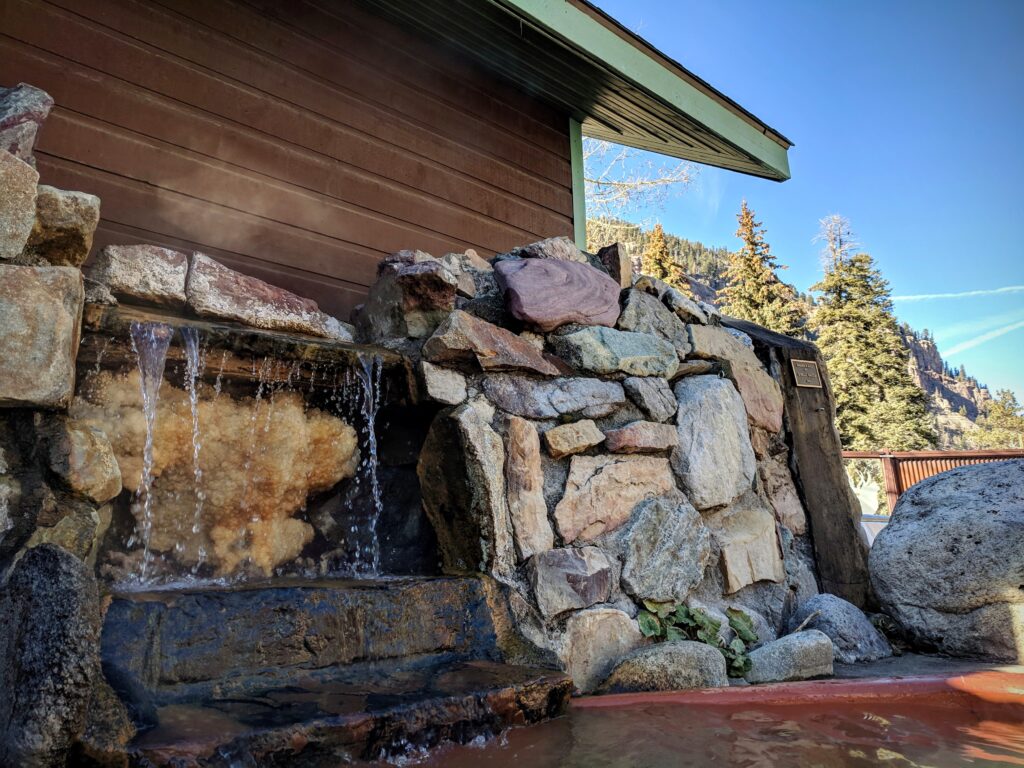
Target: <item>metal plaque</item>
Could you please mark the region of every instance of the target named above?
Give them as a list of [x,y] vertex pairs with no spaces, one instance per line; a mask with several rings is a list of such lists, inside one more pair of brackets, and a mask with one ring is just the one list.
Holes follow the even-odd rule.
[[815,361],[791,359],[791,363],[797,387],[820,388],[823,386],[818,367]]

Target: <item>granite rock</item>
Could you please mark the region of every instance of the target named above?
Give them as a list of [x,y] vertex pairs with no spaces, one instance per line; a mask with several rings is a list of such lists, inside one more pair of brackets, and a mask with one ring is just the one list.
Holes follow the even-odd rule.
[[556,419],[566,417],[598,418],[609,415],[625,403],[625,394],[620,384],[591,378],[560,378],[544,381],[540,381],[519,376],[499,374],[486,377],[483,382],[483,390],[490,401],[506,412],[532,419]]
[[888,642],[859,608],[837,596],[829,594],[818,594],[803,603],[791,616],[788,623],[789,632],[793,632],[802,625],[807,629],[822,631],[832,641],[835,661],[842,663],[854,663],[878,660],[893,655]]
[[639,648],[618,662],[607,679],[601,686],[601,693],[622,693],[681,690],[729,687],[724,654],[705,642],[683,641],[665,642]]
[[40,267],[0,265],[0,406],[18,407],[67,408],[74,392],[76,358],[79,344],[84,296],[83,280],[80,270],[70,267]]
[[601,549],[592,546],[579,548],[573,547],[554,549],[535,555],[529,562],[528,568],[530,580],[539,609],[545,618],[549,620],[569,611],[583,609],[608,600],[611,593],[612,564]]
[[622,330],[649,334],[662,338],[674,347],[681,361],[689,354],[691,348],[686,327],[663,303],[653,296],[641,290],[635,288],[624,291],[623,309],[615,326]]
[[644,644],[644,639],[635,621],[622,611],[610,608],[594,607],[572,614],[566,622],[564,630],[557,639],[556,652],[563,668],[572,677],[578,692],[587,693],[592,691],[606,679],[617,661],[630,652]]
[[53,99],[46,92],[25,83],[21,83],[11,88],[0,87],[0,152],[6,152],[34,167],[35,163],[33,155],[34,144],[39,130],[54,104]]
[[668,383],[664,378],[656,377],[628,377],[623,382],[624,391],[634,403],[643,410],[650,419],[657,422],[665,422],[672,418],[676,413],[678,405],[670,387]]
[[0,262],[18,259],[21,255],[31,233],[35,219],[37,190],[39,175],[35,169],[8,152],[0,151]]
[[833,675],[833,654],[832,643],[825,634],[816,630],[808,630],[785,636],[762,646],[750,652],[751,669],[744,677],[750,683],[764,683],[800,680]]
[[571,323],[606,326],[614,325],[619,315],[618,286],[610,277],[586,263],[548,259],[515,259],[496,262],[495,271],[509,310],[514,317],[530,326],[546,332]]
[[99,222],[100,212],[100,200],[97,196],[81,192],[60,190],[50,186],[40,185],[37,190],[36,212],[32,230],[19,261],[39,265],[69,266],[78,267],[86,260],[92,247],[93,237]]
[[656,376],[670,378],[674,375],[678,366],[678,356],[673,345],[654,335],[623,331],[602,327],[589,327],[561,335],[552,335],[549,340],[555,352],[575,369],[605,375],[623,373],[632,376]]
[[371,287],[366,301],[355,320],[360,340],[378,342],[401,338],[424,338],[430,336],[456,305],[456,296],[459,286],[459,277],[438,260],[423,251],[399,251],[378,264],[377,280]]
[[671,425],[645,421],[635,421],[618,428],[605,431],[605,448],[612,453],[624,453],[628,454],[643,453],[657,453],[674,448],[678,443],[678,435],[675,427]]
[[521,562],[554,547],[554,536],[547,514],[547,508],[543,492],[543,478],[541,464],[539,435],[533,423],[517,416],[510,416],[508,420],[505,447],[505,479],[507,496],[517,553]]
[[90,278],[106,286],[114,296],[131,301],[170,307],[180,307],[186,304],[186,283],[188,272],[188,258],[186,254],[171,249],[145,244],[135,245],[113,245],[102,248],[92,263],[86,267],[85,274]]
[[576,246],[572,239],[564,236],[558,236],[514,248],[507,254],[502,255],[506,259],[547,259],[583,263],[589,263],[587,256]]
[[760,476],[768,499],[775,512],[777,520],[796,535],[804,535],[807,531],[807,523],[805,511],[801,502],[786,460],[786,453],[770,457],[758,463]]
[[629,288],[632,284],[632,263],[624,247],[618,243],[614,243],[599,249],[596,255],[597,259],[602,265],[609,276],[619,284],[620,288]]
[[467,388],[465,376],[458,372],[426,361],[420,361],[421,376],[426,397],[431,400],[450,405],[456,405],[464,401],[467,397]]
[[756,464],[748,433],[746,415],[742,400],[730,381],[713,376],[697,376],[686,378],[677,383],[674,392],[680,407],[676,416],[679,444],[672,456],[672,466],[691,502],[700,510],[726,505],[752,486]]
[[708,322],[707,313],[697,303],[675,288],[662,281],[647,275],[643,275],[634,283],[634,288],[655,297],[660,301],[681,320],[685,323],[696,323],[703,324]]
[[730,594],[758,581],[784,582],[786,574],[779,543],[774,515],[765,502],[755,492],[749,491],[727,507],[707,516],[707,523],[720,550],[720,563],[725,579],[725,591]]
[[662,495],[675,488],[668,461],[662,458],[631,456],[572,456],[564,494],[555,508],[554,515],[558,531],[566,543],[591,541],[601,535],[615,530],[628,520],[636,504],[644,499]]

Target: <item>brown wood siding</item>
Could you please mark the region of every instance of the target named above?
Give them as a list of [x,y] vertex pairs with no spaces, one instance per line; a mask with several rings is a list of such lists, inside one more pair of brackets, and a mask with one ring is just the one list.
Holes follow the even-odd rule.
[[57,103],[36,144],[42,183],[94,193],[102,198],[102,219],[95,246],[142,241],[204,251],[234,267],[316,299],[324,309],[344,318],[363,297],[382,256],[403,248],[418,248],[438,254],[473,247],[486,256],[535,239],[573,232],[567,116],[429,41],[379,19],[353,1],[189,0],[0,0],[0,85],[28,82],[49,91]]

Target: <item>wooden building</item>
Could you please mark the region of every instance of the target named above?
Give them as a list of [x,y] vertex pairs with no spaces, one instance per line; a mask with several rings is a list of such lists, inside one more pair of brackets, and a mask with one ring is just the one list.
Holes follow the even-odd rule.
[[206,252],[234,267],[316,299],[324,309],[344,319],[365,293],[381,257],[400,248],[420,248],[438,254],[473,247],[484,256],[552,235],[581,235],[584,225],[581,133],[782,181],[788,177],[787,139],[582,0],[6,0],[0,0],[0,84],[30,83],[48,91],[57,103],[36,144],[42,183],[99,194],[103,217],[95,244],[146,242]]

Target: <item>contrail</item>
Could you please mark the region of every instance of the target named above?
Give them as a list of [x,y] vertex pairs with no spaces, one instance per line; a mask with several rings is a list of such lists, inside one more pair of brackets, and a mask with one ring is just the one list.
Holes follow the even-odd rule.
[[920,301],[938,299],[951,299],[993,295],[1002,294],[1024,292],[1024,285],[1011,285],[993,289],[986,289],[961,292],[892,296],[892,301]]
[[1024,328],[1024,320],[1022,320],[991,331],[969,340],[956,345],[942,352],[943,357],[947,359],[955,355],[973,348],[1006,334],[1019,329]]

